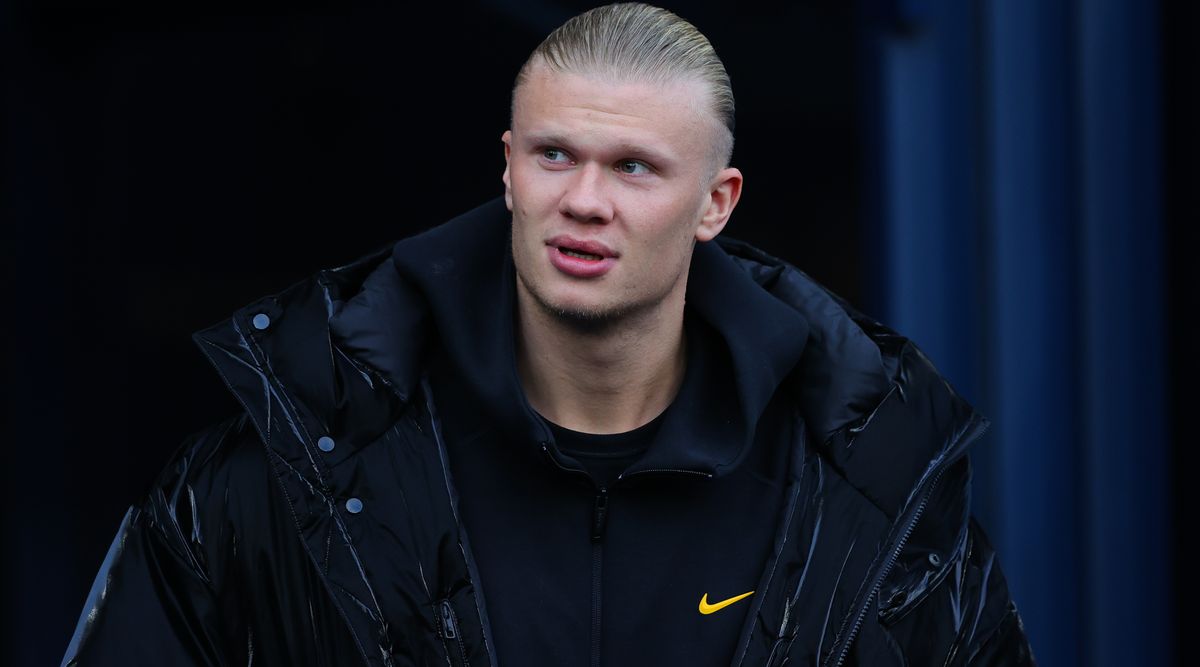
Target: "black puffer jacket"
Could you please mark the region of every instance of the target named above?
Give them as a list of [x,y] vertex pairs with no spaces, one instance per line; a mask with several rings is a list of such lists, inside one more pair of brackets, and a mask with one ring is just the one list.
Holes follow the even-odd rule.
[[[434,332],[424,296],[392,268],[390,246],[343,267],[328,270],[237,310],[231,318],[193,335],[246,412],[188,437],[145,499],[128,510],[93,587],[63,664],[483,665],[497,662],[481,582],[459,512],[438,410],[431,400],[423,355]],[[857,313],[791,266],[734,240],[703,251],[727,253],[766,292],[797,310],[808,322],[810,336],[788,381],[808,434],[795,444],[771,557],[759,578],[732,665],[1032,665],[1031,651],[993,550],[969,510],[970,466],[966,451],[987,422],[959,397],[911,342]],[[446,224],[461,227],[504,224],[508,213],[498,199]]]

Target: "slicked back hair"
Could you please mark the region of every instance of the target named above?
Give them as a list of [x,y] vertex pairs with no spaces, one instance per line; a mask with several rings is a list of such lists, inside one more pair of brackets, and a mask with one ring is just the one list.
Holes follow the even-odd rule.
[[574,17],[553,31],[532,53],[518,72],[512,91],[512,113],[515,109],[517,91],[528,78],[533,67],[540,63],[555,71],[591,76],[614,82],[636,81],[662,85],[677,81],[700,80],[708,90],[711,111],[724,129],[718,132],[710,153],[715,166],[712,173],[728,165],[733,151],[734,101],[730,80],[722,62],[706,37],[691,24],[670,11],[641,3],[616,3],[595,8]]

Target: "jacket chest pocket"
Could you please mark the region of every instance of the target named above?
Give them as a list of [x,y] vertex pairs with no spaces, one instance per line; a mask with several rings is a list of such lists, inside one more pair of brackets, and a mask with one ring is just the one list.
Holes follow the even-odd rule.
[[940,556],[931,552],[924,557],[930,562],[918,564],[910,570],[899,573],[899,576],[889,576],[884,586],[880,588],[878,595],[879,622],[885,626],[890,626],[899,621],[916,607],[940,584],[951,571],[951,567],[940,567]]

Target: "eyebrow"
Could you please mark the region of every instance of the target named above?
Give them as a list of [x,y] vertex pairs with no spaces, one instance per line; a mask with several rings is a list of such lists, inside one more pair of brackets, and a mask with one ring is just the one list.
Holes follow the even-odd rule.
[[[605,148],[624,156],[643,159],[656,164],[665,165],[675,162],[668,155],[643,145],[624,142],[618,142]],[[527,137],[527,141],[534,146],[561,146],[568,149],[574,144],[563,135],[555,133],[530,133]]]

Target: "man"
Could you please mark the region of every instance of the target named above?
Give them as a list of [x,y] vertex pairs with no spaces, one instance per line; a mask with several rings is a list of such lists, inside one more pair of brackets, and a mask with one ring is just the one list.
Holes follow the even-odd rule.
[[670,12],[637,4],[602,7],[570,20],[539,46],[516,78],[511,129],[503,134],[505,196],[430,231],[256,301],[194,337],[246,411],[189,438],[146,500],[130,510],[103,565],[64,664],[837,665],[1034,664],[995,555],[969,511],[967,447],[986,422],[955,394],[910,342],[856,313],[795,269],[747,245],[717,238],[738,202],[743,176],[731,166],[733,101],[724,68],[703,35]]

